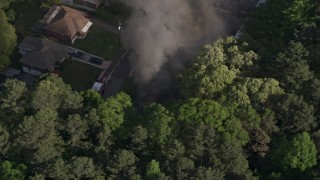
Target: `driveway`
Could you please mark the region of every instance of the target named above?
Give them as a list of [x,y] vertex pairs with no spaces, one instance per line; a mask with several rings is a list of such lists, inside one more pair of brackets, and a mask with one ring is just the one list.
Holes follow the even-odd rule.
[[104,59],[101,57],[95,56],[95,55],[88,53],[78,49],[70,47],[67,47],[67,50],[70,52],[75,51],[79,51],[84,52],[84,56],[83,54],[82,57],[70,56],[71,57],[75,60],[80,61],[87,64],[100,68],[106,70],[108,69],[112,62],[110,61],[103,61],[103,63],[101,64],[97,64],[90,62],[90,58],[95,57],[95,58]]
[[108,98],[113,95],[120,91],[125,81],[129,75],[130,73],[130,67],[129,58],[130,51],[128,50],[123,49],[122,51],[119,51],[118,58],[114,60],[107,71],[109,73],[110,73],[111,78],[108,83],[104,86],[104,92],[103,96],[104,98]]
[[[108,98],[114,95],[119,91],[120,91],[125,81],[129,75],[130,73],[130,65],[128,55],[129,57],[130,50],[122,48],[121,48],[113,59],[111,64],[109,64],[107,69],[103,68],[106,69],[111,78],[110,79],[104,87],[104,92],[103,96],[104,98]],[[98,26],[106,30],[116,34],[120,35],[119,32],[118,28],[111,24],[103,20],[96,18],[91,19],[91,21]]]
[[114,76],[112,76],[108,83],[105,86],[103,97],[107,99],[108,98],[114,95],[119,91],[121,90],[122,86],[125,81],[125,79],[116,77]]
[[[90,62],[90,58],[92,57],[96,57],[102,59],[104,58],[102,58],[75,48],[74,48],[67,46],[69,52],[70,51],[80,51],[85,53],[83,57],[79,58],[79,57],[72,56],[73,59],[95,66],[102,69],[107,70],[108,73],[112,74],[116,67],[120,61],[126,50],[122,48],[113,59],[111,63],[111,61],[103,61],[103,63],[101,65]],[[118,27],[116,27],[113,25],[103,20],[102,20],[95,17],[91,19],[92,22],[98,26],[106,30],[119,35],[119,32]],[[118,67],[121,68],[122,66]]]

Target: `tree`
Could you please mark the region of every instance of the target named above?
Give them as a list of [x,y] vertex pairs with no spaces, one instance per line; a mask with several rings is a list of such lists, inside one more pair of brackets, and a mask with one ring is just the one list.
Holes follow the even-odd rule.
[[236,41],[233,37],[229,37],[225,39],[220,39],[211,45],[207,45],[200,51],[199,55],[188,64],[187,67],[178,78],[181,88],[182,93],[185,97],[189,98],[193,97],[212,98],[216,95],[215,94],[223,89],[228,85],[232,83],[239,73],[245,69],[249,68],[258,57],[254,52],[246,49],[246,43],[241,44]]
[[284,13],[292,23],[298,24],[299,23],[305,22],[310,18],[309,14],[310,8],[311,10],[313,5],[314,7],[314,5],[312,2],[312,0],[293,0],[288,8],[284,10]]
[[193,172],[195,167],[194,162],[190,159],[186,157],[178,157],[173,165],[173,167],[174,173],[176,178],[180,180],[185,179],[191,176],[192,172]]
[[41,81],[40,81],[36,87],[35,91],[33,93],[32,100],[31,104],[33,108],[37,110],[45,108],[48,108],[53,110],[62,109],[62,110],[69,109],[69,110],[73,109],[77,109],[81,107],[82,107],[82,103],[83,99],[79,93],[75,92],[72,91],[71,87],[63,82],[62,78],[61,78],[54,74],[47,74],[43,76]]
[[0,124],[6,128],[10,131],[14,129],[15,129],[22,119],[28,104],[27,103],[29,92],[26,87],[26,85],[24,82],[16,80],[17,79],[7,79],[4,83],[0,85],[0,115],[1,120]]
[[136,164],[138,160],[138,159],[132,151],[123,149],[120,149],[113,155],[108,165],[107,169],[110,174],[108,175],[112,178],[116,178],[115,177],[122,179],[127,179],[134,176],[137,176],[136,168]]
[[13,23],[15,20],[15,11],[12,9],[8,9],[10,10],[6,11],[6,15],[8,22]]
[[282,86],[284,86],[288,89],[293,91],[296,90],[301,89],[303,84],[304,83],[312,79],[314,76],[313,72],[311,71],[307,61],[308,55],[309,53],[301,43],[290,42],[287,49],[284,53],[280,53],[277,58],[278,66],[278,76]]
[[269,149],[269,145],[268,144],[270,143],[271,139],[266,133],[266,132],[260,129],[258,129],[254,132],[253,137],[253,142],[254,140],[252,147],[253,151],[259,155],[261,157],[265,157],[265,156]]
[[313,106],[304,101],[303,97],[292,94],[287,94],[279,98],[277,98],[278,103],[275,105],[274,110],[276,113],[278,121],[280,125],[280,128],[282,132],[291,133],[297,133],[310,130],[310,129],[314,128],[317,124],[315,116],[315,111]]
[[279,130],[279,128],[276,123],[276,114],[269,108],[265,108],[261,114],[260,128],[264,131],[270,136],[274,133],[278,132]]
[[227,95],[228,99],[230,102],[235,101],[244,106],[253,105],[255,105],[256,108],[259,104],[259,106],[264,105],[269,98],[273,95],[277,95],[282,94],[284,93],[277,80],[270,78],[243,78],[245,79],[240,79],[240,81],[234,84],[230,85],[230,87],[227,91]]
[[289,167],[299,169],[303,171],[307,168],[312,167],[317,164],[317,159],[316,157],[317,153],[314,142],[312,140],[307,132],[303,132],[303,133],[296,135],[291,142],[292,148],[289,152],[285,158],[285,159],[289,161],[288,163]]
[[170,137],[171,133],[171,124],[172,124],[174,120],[173,116],[166,108],[161,105],[157,104],[150,104],[145,110],[146,112],[144,118],[146,120],[147,124],[146,126],[149,133],[148,133],[151,140],[154,144],[158,144],[161,145],[165,144]]
[[71,179],[93,179],[102,175],[103,175],[101,171],[100,171],[95,167],[92,159],[87,157],[74,157],[73,156],[72,161],[69,166],[69,170],[71,177]]
[[219,131],[223,131],[224,129],[223,123],[224,124],[226,120],[230,115],[227,109],[222,106],[218,103],[214,101],[210,100],[190,99],[182,103],[178,109],[177,116],[177,120],[183,122],[192,124],[196,122],[198,123],[203,122],[210,125]]
[[41,174],[36,174],[32,176],[29,176],[28,179],[30,180],[45,180],[45,176]]
[[[10,63],[10,59],[9,57],[16,45],[17,38],[15,32],[15,30],[13,26],[7,22],[7,19],[5,13],[1,8],[0,11],[0,43],[0,69],[1,69],[9,65]],[[6,6],[1,3],[5,1],[1,1],[0,6]]]
[[26,168],[27,168],[24,164],[20,164],[16,166],[15,166],[9,161],[4,161],[0,163],[0,179],[6,180],[4,179],[12,180],[10,179],[19,180],[23,180],[25,178]]
[[3,0],[5,1],[1,1],[0,4],[0,9],[7,9],[9,7],[10,3],[12,3],[16,1],[17,0]]
[[75,114],[69,116],[66,121],[65,124],[64,130],[67,132],[68,136],[68,144],[70,144],[71,148],[71,149],[75,150],[76,148],[80,148],[80,147],[84,148],[88,146],[88,143],[85,142],[86,138],[87,140],[87,135],[88,127],[87,122],[82,119],[79,114]]
[[57,113],[51,110],[46,109],[42,109],[33,116],[25,117],[23,121],[19,126],[14,134],[16,138],[13,148],[18,150],[14,152],[19,154],[14,156],[21,157],[21,162],[25,162],[27,164],[35,165],[47,162],[50,160],[60,156],[63,151],[62,147],[63,143],[56,130]]
[[147,153],[147,143],[148,133],[147,129],[140,125],[135,127],[134,127],[132,131],[129,136],[130,138],[130,143],[128,147],[129,148],[135,152],[136,154],[139,153]]
[[71,174],[67,164],[63,159],[59,158],[58,158],[56,159],[55,159],[51,162],[48,165],[45,170],[46,177],[54,179],[70,179],[70,174]]
[[225,176],[224,172],[222,172],[216,169],[212,169],[211,167],[202,167],[202,166],[198,168],[196,173],[193,179],[198,180],[220,180],[225,179],[224,176]]
[[98,114],[103,120],[105,124],[109,126],[112,130],[114,130],[120,127],[124,121],[124,114],[126,109],[132,106],[131,100],[129,96],[126,94],[122,92],[121,92],[116,95],[106,100],[104,103],[100,104],[97,110]]
[[159,162],[155,160],[153,160],[149,162],[146,167],[145,179],[150,180],[157,179],[161,176],[161,172]]
[[[176,157],[180,157],[180,156],[184,155],[185,151],[186,151],[185,147],[179,140],[175,139],[170,139],[171,141],[166,144],[162,147],[161,148],[161,152],[162,156],[164,156],[167,161],[173,161]],[[167,162],[168,164],[169,166],[169,162]]]
[[97,91],[93,90],[89,90],[81,92],[81,94],[84,100],[83,101],[84,107],[85,109],[94,108],[98,108],[98,107],[102,102],[103,104],[103,99],[102,99],[100,94]]
[[254,108],[250,105],[249,105],[242,107],[236,104],[232,105],[231,105],[228,107],[234,111],[234,113],[233,115],[241,121],[241,124],[244,129],[248,132],[252,132],[256,129],[259,128],[261,118],[260,117],[260,116]]
[[312,79],[306,83],[304,88],[303,88],[302,92],[300,92],[306,100],[312,104],[316,106],[317,106],[320,101],[320,80],[318,78],[314,78]]
[[[306,48],[308,49],[309,53],[309,61],[311,69],[318,75],[319,75],[319,48],[320,31],[319,27],[320,15],[320,5],[319,1],[313,0],[295,0],[294,3],[298,4],[296,7],[294,6],[290,9],[296,12],[292,15],[299,18],[293,18],[293,23],[297,25],[293,34],[293,40],[299,42],[303,43]],[[294,22],[295,19],[299,19],[297,20]]]
[[320,130],[316,130],[318,131],[313,132],[312,137],[313,141],[314,141],[317,152],[319,152],[320,150]]
[[110,146],[114,143],[111,129],[109,127],[104,121],[103,119],[99,117],[96,109],[90,109],[88,113],[89,114],[86,114],[84,118],[87,123],[89,129],[88,130],[88,134],[89,140],[87,141],[91,142],[94,147],[94,151],[100,155],[105,154],[103,155],[108,154],[110,150]]
[[242,38],[246,40],[251,39],[263,52],[267,51],[267,53],[262,53],[265,55],[270,56],[272,51],[276,49],[284,47],[284,42],[283,40],[288,30],[289,30],[293,27],[288,26],[289,22],[284,13],[284,11],[288,6],[288,1],[284,0],[270,0],[261,6],[256,8],[250,16],[246,19],[244,31],[245,33]]
[[294,136],[292,140],[288,141],[288,140],[283,138],[279,140],[275,144],[277,148],[274,149],[272,155],[272,160],[279,165],[280,165],[283,170],[296,169],[302,171],[303,171],[308,168],[315,166],[317,164],[317,160],[316,155],[317,153],[315,145],[310,136],[307,132],[303,132]]
[[252,172],[250,171],[248,162],[244,153],[241,147],[245,144],[243,140],[241,141],[230,133],[223,133],[219,142],[222,143],[218,145],[218,150],[216,155],[220,160],[226,172],[226,177],[239,179],[237,178],[252,178]]
[[25,83],[21,81],[15,80],[17,79],[7,79],[3,84],[2,91],[0,92],[0,96],[1,108],[2,108],[12,113],[21,113],[24,108],[25,102],[26,100],[23,98],[27,96],[27,88]]
[[186,155],[191,159],[196,162],[201,161],[201,164],[205,164],[203,162],[203,157],[205,153],[206,146],[205,145],[205,135],[207,128],[211,128],[210,125],[207,125],[202,122],[198,123],[196,123],[185,126],[179,131],[180,137],[179,135],[179,139],[184,145],[187,150]]
[[10,137],[9,133],[4,127],[0,125],[0,157],[5,155],[6,154],[8,149],[9,149],[9,143],[10,145],[9,137]]

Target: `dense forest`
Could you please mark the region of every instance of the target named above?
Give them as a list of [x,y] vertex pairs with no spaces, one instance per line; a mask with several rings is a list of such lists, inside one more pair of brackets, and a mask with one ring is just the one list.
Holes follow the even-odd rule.
[[[188,62],[185,69],[175,78],[175,89],[179,89],[179,97],[161,104],[156,102],[138,106],[134,98],[122,92],[106,100],[93,90],[76,92],[59,77],[53,74],[44,74],[34,86],[28,88],[25,83],[14,79],[7,79],[0,87],[0,179],[11,180],[29,179],[33,180],[50,179],[215,179],[320,179],[320,171],[319,155],[320,149],[320,107],[320,2],[316,0],[269,0],[267,3],[255,9],[246,20],[243,36],[239,39],[232,37],[221,38],[203,47],[196,57]],[[10,16],[9,4],[0,1],[0,22],[0,67],[7,65],[10,60],[10,52],[14,50],[16,38],[12,25],[6,19],[6,14]]]

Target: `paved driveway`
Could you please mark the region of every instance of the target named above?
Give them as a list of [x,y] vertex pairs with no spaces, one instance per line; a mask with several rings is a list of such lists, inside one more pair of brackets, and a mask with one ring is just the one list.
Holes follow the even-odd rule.
[[103,97],[106,98],[108,98],[114,95],[119,91],[120,91],[125,80],[126,79],[115,77],[116,76],[112,76],[108,83],[105,86]]
[[103,97],[105,98],[109,98],[109,97],[114,95],[119,91],[120,91],[125,81],[129,75],[130,73],[129,57],[130,51],[128,50],[122,50],[124,51],[120,51],[118,55],[118,58],[114,60],[107,71],[108,72],[110,73],[111,78],[108,83],[104,86],[104,93]]
[[67,47],[67,50],[70,52],[75,51],[79,51],[84,52],[84,55],[82,57],[70,56],[75,60],[80,61],[87,64],[100,68],[106,70],[108,69],[112,62],[113,61],[103,61],[103,63],[101,64],[97,64],[90,62],[90,58],[93,57],[99,58],[100,59],[104,59],[101,57],[99,57],[89,53],[83,51],[75,48],[69,47]]

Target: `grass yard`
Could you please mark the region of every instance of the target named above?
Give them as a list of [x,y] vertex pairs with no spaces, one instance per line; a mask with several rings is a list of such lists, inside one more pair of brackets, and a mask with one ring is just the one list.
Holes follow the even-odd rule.
[[23,33],[30,31],[30,27],[31,28],[33,24],[35,24],[37,20],[42,18],[43,13],[41,13],[39,6],[41,4],[36,4],[32,6],[28,4],[24,3],[21,4],[14,7],[17,17],[17,21],[15,23],[15,27],[18,32]]
[[95,11],[95,16],[108,22],[116,26],[118,25],[119,20],[122,21],[123,21],[125,20],[120,17],[111,13],[108,9],[108,8],[101,6]]
[[15,25],[16,29],[20,32],[29,31],[33,24],[35,24],[38,19],[42,17],[40,17],[40,12],[38,11],[29,11],[31,12],[24,13],[21,18],[18,19]]
[[92,66],[75,60],[69,59],[67,59],[62,63],[59,74],[63,79],[65,83],[70,84],[73,89],[79,91],[88,90],[86,89],[91,89],[95,81],[102,71],[102,69]]
[[86,38],[84,39],[79,39],[74,43],[73,47],[98,56],[102,57],[107,60],[111,60],[115,55],[118,50],[119,46],[119,36],[113,33],[107,31],[97,26],[93,25],[90,29],[88,34]]
[[94,12],[95,16],[108,22],[116,26],[118,26],[118,22],[120,21],[122,22],[126,21],[129,18],[130,14],[130,8],[129,8],[123,4],[115,1],[116,2],[110,3],[110,7],[101,5],[98,9]]

